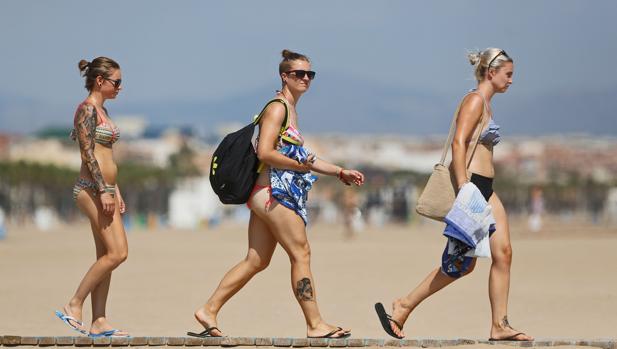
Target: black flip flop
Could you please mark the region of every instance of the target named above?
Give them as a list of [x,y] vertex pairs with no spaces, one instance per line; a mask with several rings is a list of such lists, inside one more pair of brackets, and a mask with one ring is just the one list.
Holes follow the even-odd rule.
[[307,338],[323,338],[340,339],[349,337],[352,334],[349,332],[344,332],[342,335],[336,336],[333,335],[337,333],[342,331],[344,330],[340,327],[338,327],[327,334],[326,334],[322,336],[307,336]]
[[489,341],[495,342],[502,341],[521,341],[519,342],[526,341],[531,341],[529,340],[523,339],[525,340],[519,339],[514,339],[518,336],[521,335],[527,335],[523,332],[519,332],[515,334],[501,339],[489,338]]
[[400,330],[402,330],[402,326],[388,314],[386,312],[384,307],[382,303],[375,303],[375,309],[381,324],[385,332],[391,336],[395,338],[400,339],[405,338],[398,335],[391,329],[390,323],[394,323],[398,328]]
[[200,338],[215,337],[223,337],[221,336],[214,336],[210,333],[214,330],[219,330],[217,331],[222,332],[216,327],[211,327],[207,328],[203,331],[199,333],[191,332],[187,332],[187,335]]

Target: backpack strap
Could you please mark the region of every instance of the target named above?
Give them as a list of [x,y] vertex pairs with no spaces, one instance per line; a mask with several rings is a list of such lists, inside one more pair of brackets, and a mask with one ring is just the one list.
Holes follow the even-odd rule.
[[[272,103],[277,102],[282,103],[285,107],[285,116],[284,121],[281,128],[279,132],[279,137],[283,136],[282,135],[289,126],[290,121],[289,118],[289,109],[286,101],[282,99],[278,98],[277,99],[273,99],[268,102],[264,107],[260,113],[254,117],[253,125],[257,125],[261,119],[266,108]],[[265,163],[260,162],[257,169],[257,173],[261,173]]]
[[285,107],[285,117],[279,133],[280,134],[284,133],[287,128],[288,128],[290,123],[289,114],[289,109],[286,101],[282,99],[278,98],[277,99],[273,99],[268,102],[264,107],[260,113],[254,117],[254,119],[253,123],[256,125],[259,123],[267,107],[271,104],[275,102],[277,102],[282,103]]

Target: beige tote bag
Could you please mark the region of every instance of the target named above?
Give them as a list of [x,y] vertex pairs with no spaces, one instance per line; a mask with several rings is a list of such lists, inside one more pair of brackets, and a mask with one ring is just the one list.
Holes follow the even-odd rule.
[[[419,198],[416,207],[416,212],[421,215],[439,221],[443,221],[445,217],[452,207],[458,190],[456,180],[454,174],[450,172],[448,167],[445,166],[445,160],[453,139],[456,126],[456,120],[461,106],[465,98],[463,99],[457,108],[452,121],[448,137],[444,146],[440,162],[435,165],[433,171],[428,180],[426,185]],[[479,140],[481,134],[488,119],[486,103],[483,96],[478,92],[471,93],[477,93],[482,97],[484,102],[482,115],[480,119],[481,121],[475,130],[473,147],[468,149],[467,155],[466,168],[468,169]]]

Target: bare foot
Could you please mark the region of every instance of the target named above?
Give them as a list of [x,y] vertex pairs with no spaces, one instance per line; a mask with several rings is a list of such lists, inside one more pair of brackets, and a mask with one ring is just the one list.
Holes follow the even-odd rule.
[[534,338],[520,331],[516,330],[510,325],[506,316],[505,315],[498,325],[493,324],[491,331],[491,336],[489,340],[496,341],[533,341]]
[[217,326],[209,332],[211,337],[220,337],[224,336],[223,332],[218,329],[217,325],[216,314],[208,312],[205,307],[202,307],[196,310],[194,314],[195,318],[206,330]]
[[110,325],[105,317],[100,317],[94,321],[91,326],[90,331],[91,334],[100,334],[104,332],[115,331],[111,336],[120,337],[128,337],[129,333],[125,331],[117,329]]
[[405,334],[403,330],[404,323],[406,322],[412,310],[412,309],[404,304],[402,299],[398,299],[392,302],[392,313],[391,318],[399,324],[400,324],[401,328],[399,328],[396,323],[390,321],[391,328],[398,336],[405,337]]
[[72,326],[77,329],[81,331],[86,332],[86,330],[84,326],[83,327],[82,314],[82,308],[78,306],[71,306],[70,303],[63,307],[63,310],[66,315],[72,317],[78,321],[78,322],[71,320],[67,320],[70,324]]
[[343,329],[340,327],[330,325],[324,322],[320,322],[317,326],[311,328],[307,326],[307,337],[312,338],[343,338],[348,337],[351,333],[351,329]]

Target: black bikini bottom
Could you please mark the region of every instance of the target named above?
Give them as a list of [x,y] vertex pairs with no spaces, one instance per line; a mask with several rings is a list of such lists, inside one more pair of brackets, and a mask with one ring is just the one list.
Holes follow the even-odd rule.
[[487,202],[493,193],[493,187],[492,189],[493,182],[493,178],[486,177],[478,174],[472,173],[470,180],[470,182],[476,185],[480,191]]

